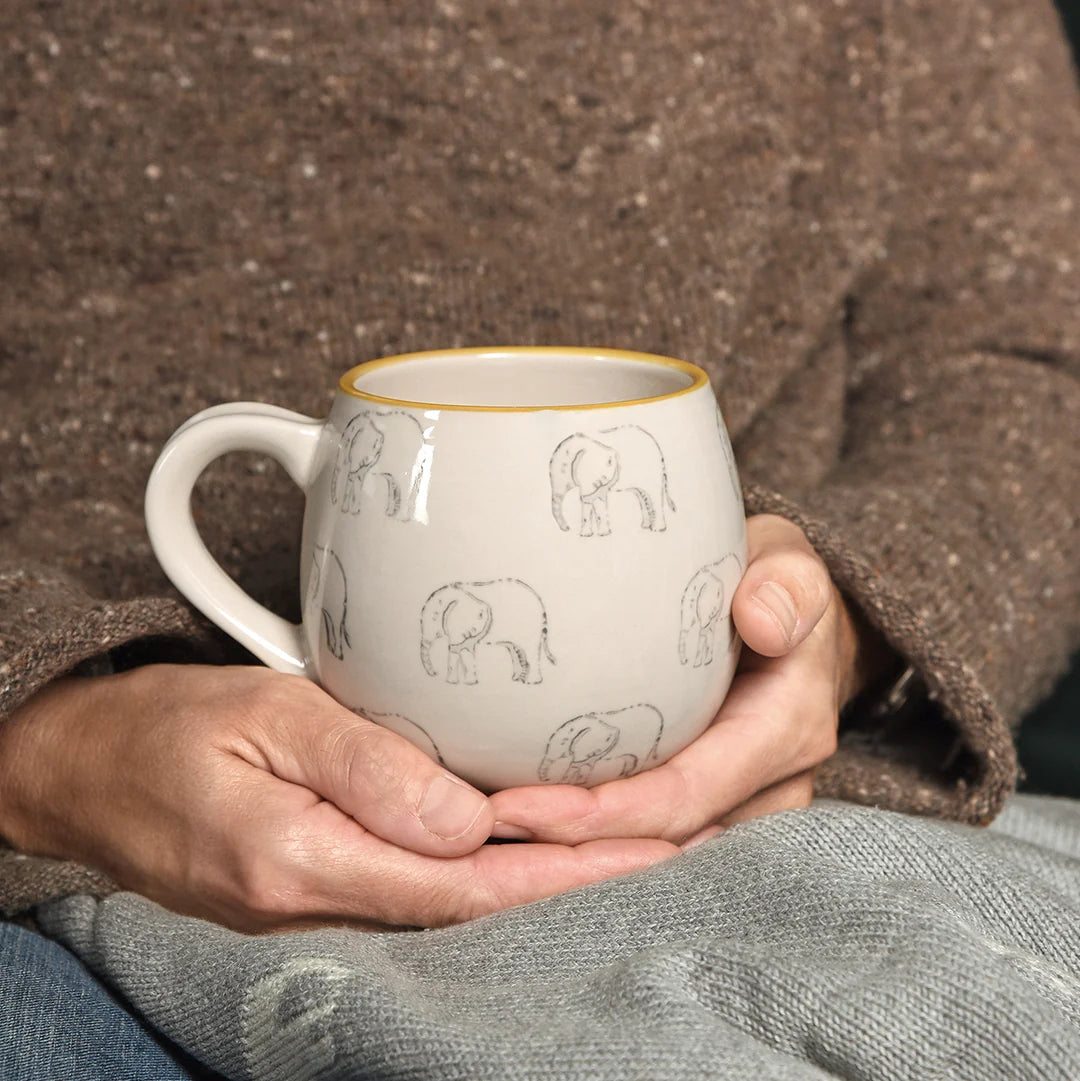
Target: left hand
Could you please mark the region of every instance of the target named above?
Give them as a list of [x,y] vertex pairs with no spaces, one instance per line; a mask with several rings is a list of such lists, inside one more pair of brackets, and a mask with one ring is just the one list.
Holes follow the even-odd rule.
[[733,598],[732,615],[745,645],[733,684],[714,722],[696,741],[661,765],[634,776],[587,789],[568,785],[518,787],[491,796],[496,823],[492,836],[571,844],[602,838],[653,837],[681,844],[700,840],[737,821],[780,810],[807,806],[812,798],[814,771],[836,749],[839,709],[857,689],[858,637],[855,622],[826,568],[797,525],[777,516],[759,515],[747,520],[749,567]]

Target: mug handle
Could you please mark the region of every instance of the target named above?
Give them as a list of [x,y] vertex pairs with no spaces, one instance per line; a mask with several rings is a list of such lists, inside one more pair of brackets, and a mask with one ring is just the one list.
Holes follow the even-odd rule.
[[166,575],[196,608],[270,667],[285,673],[314,678],[313,667],[306,655],[300,626],[287,621],[256,602],[231,579],[211,555],[199,535],[191,510],[191,494],[197,479],[212,461],[229,452],[243,450],[267,454],[279,462],[305,494],[314,479],[317,453],[325,423],[295,412],[262,403],[242,402],[211,407],[188,419],[167,441],[150,475],[145,496],[146,525],[152,548]]

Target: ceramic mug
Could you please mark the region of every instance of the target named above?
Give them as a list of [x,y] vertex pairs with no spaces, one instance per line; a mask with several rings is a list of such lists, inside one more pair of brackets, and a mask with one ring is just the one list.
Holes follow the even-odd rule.
[[[170,438],[154,468],[146,494],[147,527],[154,550],[167,575],[195,606],[270,667],[314,679],[341,704],[403,736],[484,791],[537,782],[592,785],[660,764],[697,737],[713,720],[733,677],[739,648],[729,608],[746,562],[745,516],[728,434],[706,374],[691,363],[639,353],[581,348],[491,348],[418,353],[365,363],[343,376],[325,422],[259,402],[216,406],[193,417]],[[211,460],[236,449],[266,453],[279,461],[306,495],[301,558],[302,623],[294,625],[254,602],[215,562],[198,535],[189,505],[193,484]]]

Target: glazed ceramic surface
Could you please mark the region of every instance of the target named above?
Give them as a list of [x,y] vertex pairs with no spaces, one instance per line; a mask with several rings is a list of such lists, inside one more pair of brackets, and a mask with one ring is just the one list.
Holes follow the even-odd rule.
[[[403,735],[454,772],[486,790],[521,784],[564,783],[592,785],[657,765],[696,738],[713,718],[732,680],[739,648],[730,617],[731,598],[746,563],[744,514],[730,443],[704,372],[677,361],[631,353],[580,349],[490,349],[417,354],[365,364],[344,376],[326,422],[253,402],[213,408],[188,421],[164,448],[147,490],[147,522],[154,549],[166,572],[195,605],[270,666],[314,679],[346,707]],[[190,488],[210,460],[237,449],[263,451],[279,459],[307,495],[300,574],[304,622],[295,627],[256,604],[215,564],[199,538],[189,511]]]

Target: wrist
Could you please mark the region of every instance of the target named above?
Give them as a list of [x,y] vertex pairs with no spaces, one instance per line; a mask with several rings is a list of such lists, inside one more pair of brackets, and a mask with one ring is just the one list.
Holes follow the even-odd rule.
[[22,703],[0,725],[0,838],[19,851],[59,858],[67,858],[66,845],[60,843],[62,832],[49,827],[59,811],[52,781],[58,768],[65,742],[85,718],[89,685],[96,681],[92,678],[73,676],[54,681]]
[[901,659],[878,630],[866,619],[860,608],[837,591],[840,615],[840,655],[841,659],[838,701],[841,710],[871,688],[878,686],[882,680],[891,677],[899,670]]

